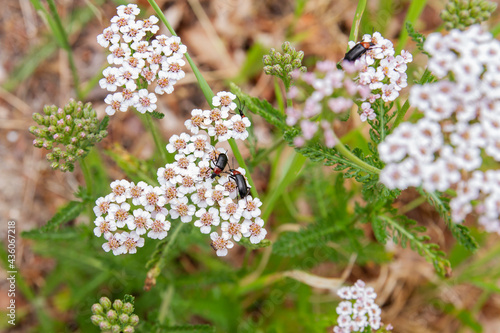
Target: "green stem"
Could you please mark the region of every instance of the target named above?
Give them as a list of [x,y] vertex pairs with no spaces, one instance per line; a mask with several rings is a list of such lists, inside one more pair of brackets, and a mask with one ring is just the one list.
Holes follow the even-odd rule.
[[[406,26],[406,22],[410,22],[414,26],[416,21],[422,12],[428,0],[415,0],[410,2],[410,4],[405,20],[403,27]],[[408,33],[406,29],[402,29],[399,38],[397,46],[394,53],[399,54],[406,44],[408,39]]]
[[91,175],[87,164],[84,158],[80,158],[79,161],[80,166],[82,170],[86,186],[87,190],[87,194],[90,196],[92,196],[93,192],[93,184]]
[[359,34],[359,28],[360,24],[365,8],[366,8],[367,0],[360,0],[359,2],[358,0],[358,5],[354,16],[352,25],[349,38],[350,41],[356,41]]
[[[392,129],[398,128],[396,127],[403,121],[406,114],[410,106],[409,104],[409,100],[406,100],[404,104],[398,112],[398,113],[392,127]],[[423,74],[420,80],[419,79],[419,84],[422,84],[427,82],[431,75],[431,72],[427,69],[426,69]]]
[[265,200],[265,205],[262,210],[262,218],[265,222],[270,215],[278,198],[282,195],[288,185],[292,183],[297,177],[307,159],[303,154],[299,154],[294,151],[291,156],[292,160],[284,174],[279,183],[275,188],[270,190],[271,195]]
[[178,221],[178,223],[174,231],[169,236],[169,241],[166,245],[163,250],[157,266],[160,272],[163,268],[165,266],[166,260],[165,260],[169,251],[176,239],[185,223]]
[[338,143],[334,147],[343,155],[352,162],[354,163],[362,169],[363,169],[367,172],[374,174],[379,174],[381,170],[365,162],[360,159],[350,151],[337,139]]
[[[78,160],[83,174],[87,191],[87,196],[91,198],[93,198],[93,180],[91,175],[90,170],[85,160],[85,158],[81,158]],[[87,205],[89,220],[92,221],[94,216],[93,209],[94,204],[93,204],[92,200],[89,200],[87,204]]]
[[[213,108],[212,99],[214,96],[214,94],[207,82],[191,58],[188,53],[185,53],[185,57],[189,64],[208,103]],[[245,162],[238,148],[234,139],[229,139],[229,143],[234,155],[240,166],[246,170],[245,176],[250,184],[252,196],[257,197],[258,195],[249,171],[248,167]],[[149,3],[155,11],[161,20],[173,36],[177,36],[176,32],[169,23],[162,11],[158,5],[154,0],[148,0]]]
[[62,46],[67,53],[68,59],[70,66],[72,74],[73,81],[77,97],[80,101],[82,99],[82,95],[80,89],[79,78],[72,51],[69,41],[68,36],[64,28],[58,13],[56,7],[54,0],[48,0],[49,9],[55,21],[55,26],[59,31],[63,45]]
[[158,150],[160,153],[162,160],[163,163],[166,163],[167,159],[166,153],[166,149],[162,143],[162,142],[161,138],[160,138],[155,125],[152,120],[152,116],[151,116],[147,114],[145,116],[146,119],[152,135],[156,146]]

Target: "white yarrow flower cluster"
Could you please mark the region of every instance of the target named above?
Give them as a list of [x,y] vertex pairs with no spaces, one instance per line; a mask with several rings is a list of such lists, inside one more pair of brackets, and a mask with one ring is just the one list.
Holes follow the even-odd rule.
[[[333,131],[333,122],[339,115],[347,113],[354,104],[353,99],[357,97],[367,98],[369,94],[369,89],[355,84],[352,79],[348,74],[352,74],[354,69],[348,73],[345,71],[337,69],[336,63],[329,61],[318,62],[315,71],[303,73],[298,70],[292,73],[293,78],[296,80],[297,84],[291,87],[287,96],[297,102],[301,102],[302,107],[291,106],[286,109],[286,122],[288,126],[299,126],[302,134],[294,139],[295,146],[302,146],[308,141],[316,137],[320,137],[327,147],[332,148],[337,144],[337,139]],[[318,124],[317,119],[322,119]]]
[[[94,209],[96,216],[94,233],[98,237],[103,236],[108,242],[102,246],[105,251],[112,250],[114,254],[135,253],[137,247],[144,246],[144,236],[154,239],[162,239],[166,237],[171,226],[171,221],[178,220],[183,223],[192,223],[204,234],[210,234],[211,244],[218,256],[225,256],[234,245],[233,241],[238,242],[245,236],[253,244],[259,244],[267,234],[261,214],[262,201],[247,194],[241,195],[236,182],[236,175],[241,175],[246,181],[244,168],[226,171],[217,169],[216,165],[220,154],[228,154],[225,150],[211,145],[211,137],[198,131],[202,129],[209,133],[211,126],[215,127],[219,121],[225,121],[231,133],[229,137],[244,139],[248,136],[246,129],[250,124],[247,118],[237,114],[227,121],[228,114],[236,109],[236,105],[233,101],[237,96],[227,92],[220,92],[214,98],[213,103],[217,109],[222,120],[215,120],[209,112],[205,119],[202,111],[193,110],[193,117],[185,123],[194,135],[183,133],[171,136],[166,147],[167,152],[174,154],[175,162],[167,164],[157,170],[157,179],[160,186],[152,186],[140,181],[137,185],[124,180],[118,180],[111,183],[112,193],[97,200]],[[215,141],[222,141],[220,135],[215,135]],[[212,229],[216,227],[220,227],[220,234]],[[201,122],[196,117],[201,116]],[[251,187],[246,183],[246,189]],[[193,131],[196,126],[198,130]]]
[[[181,69],[185,64],[183,57],[186,52],[186,46],[182,45],[179,37],[159,35],[151,39],[148,39],[158,32],[158,18],[153,16],[143,20],[136,20],[136,16],[141,12],[135,3],[126,6],[122,5],[117,8],[117,15],[111,19],[111,25],[104,29],[103,33],[97,36],[97,40],[100,45],[109,49],[110,53],[107,58],[108,63],[118,67],[108,67],[102,71],[104,78],[99,81],[100,87],[111,92],[105,99],[107,105],[106,114],[112,115],[119,111],[125,112],[130,107],[135,107],[140,113],[152,112],[156,110],[157,94],[172,93],[176,82],[184,77],[186,73]],[[154,93],[146,89],[156,81]]]
[[234,101],[237,97],[229,92],[222,91],[217,93],[212,100],[213,109],[209,110],[194,109],[191,113],[191,118],[185,121],[185,126],[191,133],[196,134],[201,130],[207,131],[208,135],[220,142],[226,141],[230,138],[244,140],[249,136],[247,129],[251,124],[250,120],[245,116],[241,114],[234,114],[229,118],[230,114],[235,112],[238,107]]
[[412,87],[410,94],[410,104],[423,112],[424,116],[416,124],[403,123],[379,145],[380,158],[387,163],[380,175],[380,180],[390,188],[404,189],[410,186],[421,186],[428,191],[444,191],[449,188],[456,188],[456,196],[450,203],[453,221],[461,223],[469,213],[476,213],[479,217],[479,221],[489,231],[500,233],[500,192],[498,185],[500,173],[496,170],[483,170],[483,157],[499,162],[500,156],[500,42],[494,39],[490,33],[482,30],[480,26],[471,26],[467,31],[453,30],[446,36],[436,33],[429,35],[423,48],[432,56],[427,66],[440,81]]
[[[361,280],[358,280],[353,286],[340,288],[337,293],[339,297],[345,300],[341,302],[336,309],[337,314],[339,315],[337,320],[338,325],[334,327],[333,332],[338,333],[364,332],[366,328],[370,328],[374,330],[380,329],[382,325],[381,320],[381,309],[375,302],[376,294],[372,287],[365,287],[365,283]],[[391,330],[392,326],[390,324],[386,326],[386,330]]]
[[[412,55],[408,51],[402,50],[400,55],[395,56],[395,51],[391,41],[382,37],[378,31],[372,35],[366,34],[362,37],[362,42],[374,43],[356,62],[361,68],[358,79],[359,84],[367,87],[371,90],[371,94],[367,99],[370,104],[373,104],[376,100],[381,99],[385,102],[389,102],[393,101],[399,96],[399,92],[407,86],[407,76],[406,72],[408,63],[412,62]],[[365,105],[363,109],[362,118],[363,122],[372,113],[367,111],[370,105]],[[349,43],[350,48],[354,47],[355,42],[351,41]],[[342,66],[350,66],[346,60]]]
[[126,180],[116,180],[110,184],[112,192],[108,195],[97,199],[94,211],[97,217],[95,222],[94,234],[98,237],[103,236],[107,243],[103,244],[103,249],[107,252],[111,251],[116,255],[131,253],[136,253],[138,247],[142,247],[145,241],[143,237],[147,237],[155,239],[161,239],[166,237],[171,225],[169,221],[165,220],[165,212],[161,209],[166,200],[163,196],[159,188],[148,185],[144,182],[140,182],[135,184]]

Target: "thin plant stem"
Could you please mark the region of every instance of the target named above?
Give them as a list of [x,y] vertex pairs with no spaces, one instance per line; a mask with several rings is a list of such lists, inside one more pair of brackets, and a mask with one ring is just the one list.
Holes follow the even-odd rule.
[[155,125],[152,120],[150,115],[145,115],[147,122],[154,140],[156,146],[161,155],[162,161],[164,164],[167,160],[166,152],[165,148],[162,143],[161,138],[160,138]]
[[359,28],[364,11],[366,7],[367,1],[368,0],[359,0],[358,3],[354,17],[349,37],[351,41],[355,41],[356,40],[358,35],[359,35]]
[[267,220],[271,213],[276,203],[278,198],[282,195],[288,185],[292,183],[298,176],[307,158],[303,155],[299,154],[294,151],[290,157],[292,160],[288,168],[278,184],[274,189],[269,191],[271,193],[270,197],[265,199],[265,207],[263,207],[262,219]]
[[[197,79],[199,85],[210,107],[213,107],[212,102],[212,98],[215,96],[208,83],[203,76],[188,53],[186,51],[185,56],[194,74]],[[256,189],[248,168],[234,139],[229,139],[229,143],[231,147],[233,153],[240,166],[248,172],[245,175],[251,187],[251,192],[253,196],[258,196]],[[154,0],[148,0],[149,3],[155,11],[157,15],[173,36],[178,36],[173,28],[169,23],[162,11],[158,5]]]
[[338,143],[334,146],[340,153],[352,162],[354,163],[360,168],[369,173],[375,174],[379,174],[381,170],[365,162],[360,159],[349,150],[345,147],[345,145],[340,142],[341,141],[337,139]]
[[75,63],[72,50],[69,41],[68,36],[62,24],[61,20],[57,11],[56,6],[54,0],[48,0],[49,9],[55,21],[55,28],[59,30],[59,34],[61,37],[62,46],[67,53],[69,63],[71,71],[76,94],[78,99],[81,100],[82,96],[80,89],[79,77]]
[[[85,158],[82,158],[78,159],[80,167],[81,167],[85,182],[88,197],[92,197],[93,195],[93,182],[89,167],[88,166],[85,160]],[[89,220],[92,221],[93,217],[93,205],[92,201],[89,201],[87,205],[88,211]]]

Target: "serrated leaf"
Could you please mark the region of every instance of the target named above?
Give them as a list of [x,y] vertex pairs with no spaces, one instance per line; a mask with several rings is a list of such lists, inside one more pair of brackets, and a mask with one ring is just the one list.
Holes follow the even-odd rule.
[[79,216],[82,211],[84,210],[85,206],[83,202],[79,201],[72,201],[65,205],[61,207],[58,211],[40,230],[43,232],[53,231],[63,224],[74,219]]
[[415,43],[420,51],[428,56],[430,56],[431,55],[424,50],[425,36],[415,30],[411,22],[407,21],[406,24],[406,29],[408,33],[408,34]]
[[435,192],[429,193],[420,188],[417,190],[428,199],[426,200],[438,211],[439,215],[443,218],[455,239],[463,246],[468,250],[472,252],[476,251],[479,247],[477,242],[471,234],[469,229],[465,226],[455,223],[451,218],[449,206],[449,199],[441,197],[438,193]]
[[231,82],[230,86],[232,91],[245,105],[251,112],[259,115],[265,119],[268,122],[278,128],[283,132],[289,130],[290,128],[286,123],[284,114],[279,111],[273,107],[270,103],[265,100],[262,100],[258,98],[252,97],[242,92],[238,86]]
[[107,115],[106,115],[99,124],[99,131],[106,130],[108,126],[110,117]]
[[154,111],[150,113],[153,118],[159,119],[163,119],[165,116],[166,115],[162,113],[157,111]]
[[67,229],[59,231],[49,232],[44,232],[39,229],[34,229],[32,230],[21,232],[21,236],[26,239],[41,240],[55,240],[53,241],[68,240],[78,238],[80,234],[76,230],[72,229]]
[[317,224],[304,229],[303,229],[298,232],[289,232],[283,233],[273,245],[273,253],[282,256],[295,256],[301,254],[310,248],[316,247],[340,236],[345,234],[345,232],[335,227],[326,227],[321,224]]
[[385,245],[387,240],[388,236],[386,229],[386,224],[383,219],[381,219],[376,217],[372,219],[372,227],[375,237],[376,238],[378,242]]

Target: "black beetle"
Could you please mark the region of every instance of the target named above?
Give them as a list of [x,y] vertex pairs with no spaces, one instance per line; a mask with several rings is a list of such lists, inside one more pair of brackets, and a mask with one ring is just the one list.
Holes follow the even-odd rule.
[[351,49],[345,54],[344,60],[348,61],[353,62],[360,58],[361,56],[367,52],[369,48],[375,45],[374,43],[370,42],[362,42],[358,43]]

